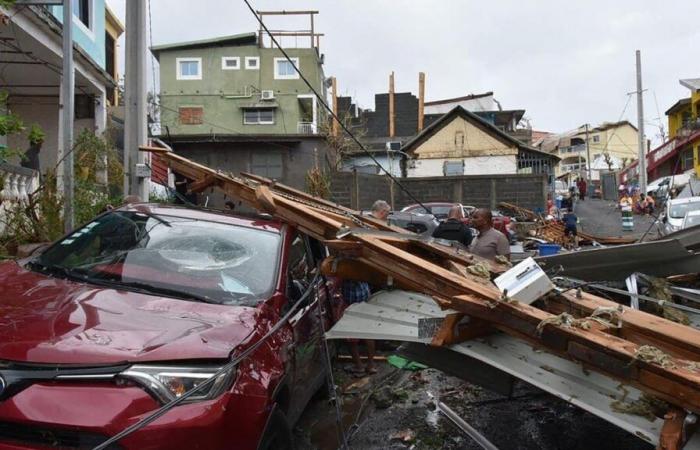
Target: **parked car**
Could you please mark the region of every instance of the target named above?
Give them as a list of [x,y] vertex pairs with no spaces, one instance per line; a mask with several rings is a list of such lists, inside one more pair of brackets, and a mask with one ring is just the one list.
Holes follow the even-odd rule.
[[664,231],[668,234],[682,229],[684,219],[687,212],[692,211],[700,210],[700,196],[693,197],[689,197],[672,199],[666,202],[666,207],[664,212],[663,221],[665,224]]
[[[447,218],[450,208],[456,204],[454,203],[442,202],[430,202],[422,204],[426,207],[431,210],[433,215],[438,219],[443,220]],[[509,236],[508,227],[512,220],[510,217],[504,215],[497,211],[492,211],[493,221],[493,227],[508,236]],[[462,207],[464,216],[463,222],[472,228],[472,221],[471,217],[477,208],[473,206],[466,206],[459,204],[456,205]],[[425,214],[425,208],[417,204],[413,204],[406,207],[400,211],[405,212],[420,213]]]
[[141,204],[105,213],[30,259],[0,263],[0,377],[0,447],[17,449],[92,448],[200,383],[265,334],[305,292],[310,291],[305,306],[282,329],[232,371],[157,420],[119,442],[120,449],[289,449],[292,427],[313,394],[324,384],[325,368],[321,347],[322,328],[331,326],[329,301],[335,288],[315,273],[318,261],[325,256],[324,246],[294,228],[263,216],[234,216],[202,210]]
[[393,211],[388,215],[388,221],[390,224],[398,226],[418,234],[425,234],[432,235],[432,232],[436,229],[439,224],[439,222],[435,216],[431,214],[422,214],[413,212]]
[[686,212],[681,228],[681,229],[685,229],[700,225],[700,210],[690,211]]
[[432,214],[439,220],[443,220],[447,218],[450,210],[453,206],[457,205],[461,207],[465,217],[469,217],[476,208],[473,206],[465,206],[459,203],[439,202],[430,202],[422,204],[431,211],[426,211],[426,209],[417,204],[410,205],[400,210],[403,212],[410,212],[424,214]]

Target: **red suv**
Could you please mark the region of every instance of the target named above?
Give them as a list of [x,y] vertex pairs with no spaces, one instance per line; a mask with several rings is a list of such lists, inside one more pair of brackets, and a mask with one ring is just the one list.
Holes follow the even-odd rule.
[[218,377],[214,383],[152,423],[109,448],[127,449],[275,449],[291,447],[291,428],[313,394],[324,384],[325,368],[321,333],[331,325],[331,286],[315,274],[318,261],[326,255],[323,246],[291,227],[265,217],[234,216],[201,210],[143,204],[106,213],[50,246],[36,258],[0,263],[0,449],[92,448],[208,379],[236,355],[252,345],[277,323],[294,302],[308,292],[304,305],[289,322],[233,370]]
[[[427,208],[431,210],[429,213],[434,215],[437,219],[442,220],[447,218],[451,208],[456,205],[462,208],[464,216],[463,222],[467,225],[471,226],[472,221],[471,216],[477,208],[470,206],[466,206],[459,204],[444,202],[430,202],[422,204]],[[492,224],[493,228],[499,230],[507,236],[509,236],[507,228],[511,221],[511,218],[503,215],[496,211],[492,211]],[[403,212],[409,212],[426,214],[425,208],[417,204],[413,204],[406,207],[401,210]]]

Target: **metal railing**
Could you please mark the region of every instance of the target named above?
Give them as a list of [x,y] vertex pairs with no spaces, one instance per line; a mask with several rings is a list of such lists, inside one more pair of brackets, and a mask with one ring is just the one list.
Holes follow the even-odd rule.
[[316,127],[314,123],[310,122],[298,122],[297,128],[297,132],[300,134],[316,134]]

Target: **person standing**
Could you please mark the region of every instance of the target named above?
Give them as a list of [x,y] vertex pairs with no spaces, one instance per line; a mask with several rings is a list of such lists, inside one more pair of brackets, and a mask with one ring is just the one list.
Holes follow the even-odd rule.
[[469,228],[462,220],[464,216],[462,208],[460,205],[453,205],[449,211],[448,218],[439,225],[434,231],[432,235],[435,238],[450,240],[458,242],[468,247],[472,241],[472,234]]
[[577,184],[579,192],[579,197],[581,201],[584,201],[585,199],[586,194],[587,190],[587,183],[584,178],[579,178],[579,180]]
[[493,218],[490,210],[481,208],[476,210],[473,214],[472,224],[480,233],[470,246],[470,251],[477,255],[490,260],[495,260],[496,256],[503,256],[510,259],[510,246],[508,240],[504,234],[497,230],[493,229],[492,224]]
[[386,201],[382,200],[376,200],[373,204],[371,210],[371,216],[382,221],[386,221],[391,210],[390,205]]

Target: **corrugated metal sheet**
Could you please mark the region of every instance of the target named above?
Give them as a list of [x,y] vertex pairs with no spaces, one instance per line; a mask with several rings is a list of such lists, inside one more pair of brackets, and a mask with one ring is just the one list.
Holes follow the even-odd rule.
[[[657,443],[662,423],[660,419],[651,422],[642,417],[615,412],[611,407],[612,400],[621,398],[624,392],[618,388],[619,382],[611,378],[592,372],[585,371],[576,363],[536,349],[512,337],[498,333],[486,338],[469,341],[450,347],[454,351],[483,362],[503,372],[509,374],[581,408],[651,443]],[[344,316],[326,335],[327,339],[357,338],[364,339],[391,340],[429,344],[431,337],[420,337],[418,324],[421,319],[440,318],[453,311],[442,311],[431,298],[419,294],[402,291],[384,291],[376,294],[366,303],[353,304],[345,312]],[[641,392],[631,387],[624,387],[628,392],[627,401],[639,398]],[[700,449],[700,439],[694,438],[686,445],[685,449]]]

